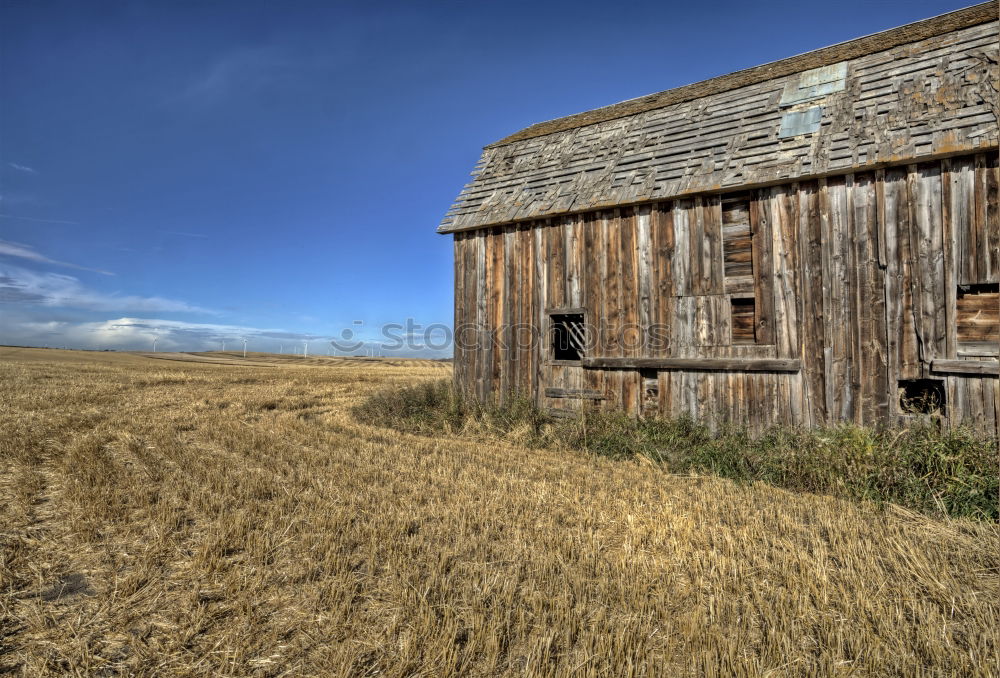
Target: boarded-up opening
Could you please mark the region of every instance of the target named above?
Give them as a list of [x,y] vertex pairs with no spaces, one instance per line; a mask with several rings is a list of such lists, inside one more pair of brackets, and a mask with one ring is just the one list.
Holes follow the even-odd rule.
[[899,402],[900,410],[906,414],[916,414],[945,416],[945,392],[943,380],[923,379],[917,380],[902,380],[898,382],[899,390]]
[[960,351],[978,354],[996,355],[1000,339],[1000,287],[997,283],[961,286],[958,290],[956,302],[956,323],[957,339]]
[[753,298],[732,298],[731,303],[732,344],[751,344],[756,343],[755,326],[755,302]]
[[750,221],[750,202],[748,194],[741,194],[722,198],[722,214],[724,273],[729,287],[735,284],[752,284],[753,269],[752,264],[752,235]]
[[551,317],[552,356],[554,360],[567,361],[579,361],[583,358],[585,342],[584,327],[584,316],[580,313],[553,313]]

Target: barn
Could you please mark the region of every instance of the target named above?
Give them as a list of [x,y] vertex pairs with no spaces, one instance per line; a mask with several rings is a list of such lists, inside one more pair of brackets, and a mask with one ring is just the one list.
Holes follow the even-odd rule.
[[714,423],[822,425],[841,421],[881,427],[932,415],[943,422],[995,429],[998,421],[998,340],[1000,336],[1000,226],[998,222],[998,119],[1000,82],[997,2],[990,2],[768,64],[540,124],[486,146],[465,188],[437,229],[455,240],[455,384],[466,395],[483,400],[525,393],[550,412],[569,415],[594,408],[623,410],[638,416],[689,416]]

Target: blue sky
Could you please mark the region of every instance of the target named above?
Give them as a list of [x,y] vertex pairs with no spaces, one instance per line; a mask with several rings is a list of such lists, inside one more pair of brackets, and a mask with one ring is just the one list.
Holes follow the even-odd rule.
[[248,336],[251,350],[275,350],[311,338],[316,353],[347,327],[361,340],[377,341],[382,323],[450,324],[452,317],[451,239],[434,233],[439,221],[467,179],[482,146],[533,123],[660,91],[957,9],[966,3],[921,0],[733,3],[447,2],[60,2],[0,0],[0,343],[147,350],[155,334],[162,350],[217,349],[220,339]]

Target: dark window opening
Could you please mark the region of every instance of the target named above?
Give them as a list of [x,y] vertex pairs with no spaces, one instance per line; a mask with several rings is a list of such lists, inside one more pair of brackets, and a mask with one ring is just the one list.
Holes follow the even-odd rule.
[[755,319],[755,300],[751,298],[732,298],[731,303],[732,344],[756,344]]
[[899,380],[899,402],[901,411],[905,414],[936,415],[945,416],[945,392],[943,380],[919,379],[917,380]]
[[554,360],[577,361],[581,360],[584,354],[585,338],[584,319],[583,314],[551,314],[552,328],[552,344],[553,356]]

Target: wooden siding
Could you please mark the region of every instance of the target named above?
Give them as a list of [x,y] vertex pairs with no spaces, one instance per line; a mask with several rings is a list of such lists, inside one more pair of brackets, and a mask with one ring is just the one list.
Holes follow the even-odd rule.
[[[991,284],[997,282],[1000,242],[997,205],[998,166],[995,152],[847,174],[756,189],[747,193],[747,223],[738,230],[742,253],[750,237],[751,275],[727,276],[735,239],[730,196],[720,194],[608,209],[454,234],[456,267],[455,380],[461,389],[483,400],[513,392],[529,393],[544,407],[560,410],[615,408],[635,414],[689,415],[716,422],[731,420],[759,427],[779,423],[818,424],[845,421],[874,425],[899,422],[899,381],[940,378],[944,384],[948,422],[997,427],[996,343],[977,342],[975,351],[967,351],[970,338],[996,338],[1000,308]],[[584,312],[588,330],[584,361],[552,361],[548,336],[550,312]],[[746,319],[732,316],[732,299],[753,299],[755,342],[744,342]]]
[[[847,72],[842,84],[802,101],[783,99],[787,91],[799,92],[800,80],[811,72],[798,72],[711,93],[695,98],[485,149],[467,185],[438,229],[446,232],[674,198],[682,195],[711,193],[731,187],[768,185],[994,148],[998,145],[997,114],[999,110],[998,22],[994,20],[841,61]],[[785,115],[819,107],[823,108],[817,131],[783,138],[779,133]],[[976,257],[968,270],[958,270],[959,279],[980,276],[979,265],[995,276],[998,261],[982,259],[991,243],[958,241],[959,255],[971,248]],[[968,185],[969,175],[958,172],[956,189],[985,197],[989,187]],[[984,200],[962,205],[971,215],[997,209],[997,205]],[[694,227],[714,228],[694,211]]]

